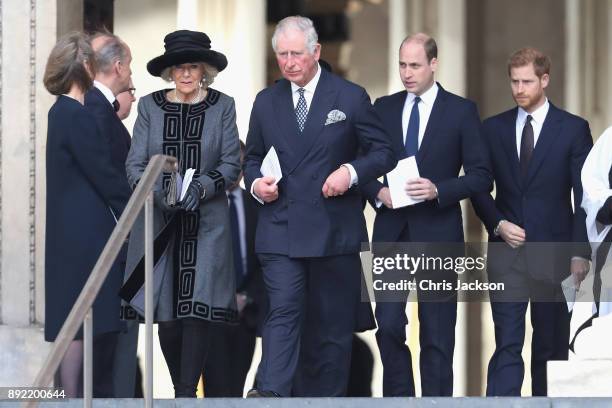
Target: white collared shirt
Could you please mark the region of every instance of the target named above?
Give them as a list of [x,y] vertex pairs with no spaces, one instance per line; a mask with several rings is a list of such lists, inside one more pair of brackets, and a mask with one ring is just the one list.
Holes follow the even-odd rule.
[[100,90],[105,97],[109,102],[112,105],[116,98],[112,91],[105,85],[94,79],[93,83],[96,88]]
[[[419,114],[418,148],[420,148],[431,112],[439,90],[438,84],[434,82],[432,86],[427,91],[420,95],[421,101],[418,105]],[[410,116],[413,108],[416,95],[412,93],[408,93],[403,107],[402,120],[403,140],[405,145],[406,139],[405,141]]]
[[[226,191],[227,195],[232,195],[237,214],[239,231],[240,243],[240,247],[241,259],[243,267],[243,272],[245,275],[248,273],[247,266],[246,241],[246,228],[245,211],[243,199],[242,190],[239,186],[230,191]],[[228,205],[229,203],[229,197],[228,199]]]
[[534,137],[534,148],[535,148],[550,106],[547,97],[545,103],[530,114],[520,107],[518,107],[518,112],[516,122],[516,143],[517,153],[520,161],[520,150],[522,134],[528,114],[532,116],[531,124],[533,129]]
[[304,95],[306,102],[307,112],[311,105],[314,94],[321,75],[321,68],[317,63],[317,71],[314,77],[305,86],[301,87],[291,81],[291,87],[294,109],[296,109],[299,98],[299,94],[298,90],[301,88],[305,89]]

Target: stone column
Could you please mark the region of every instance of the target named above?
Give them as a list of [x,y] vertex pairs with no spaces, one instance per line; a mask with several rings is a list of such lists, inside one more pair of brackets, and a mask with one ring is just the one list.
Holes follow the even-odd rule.
[[402,89],[403,87],[399,77],[398,69],[398,60],[399,48],[402,41],[408,34],[409,19],[408,8],[409,4],[402,0],[389,0],[389,19],[388,30],[389,34],[388,49],[388,93],[390,94]]
[[251,110],[256,94],[265,87],[265,64],[267,52],[271,52],[271,45],[265,41],[266,27],[266,5],[264,0],[209,0],[200,4],[197,13],[197,22],[199,29],[206,31],[211,38],[213,47],[226,55],[228,59],[228,66],[216,79],[213,87],[233,97],[236,104],[237,122],[240,138],[246,140]]
[[[0,120],[0,347],[3,351],[0,363],[0,384],[25,386],[31,383],[40,368],[48,350],[48,344],[44,343],[41,324],[44,319],[44,243],[45,221],[45,156],[47,113],[55,99],[43,88],[42,79],[48,55],[55,42],[59,30],[56,19],[56,1],[28,0],[6,0],[1,3]],[[63,23],[68,27],[70,19],[66,18]]]

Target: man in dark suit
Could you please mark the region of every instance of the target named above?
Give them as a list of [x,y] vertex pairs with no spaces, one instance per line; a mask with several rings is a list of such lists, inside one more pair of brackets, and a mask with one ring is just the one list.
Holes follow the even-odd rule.
[[[520,395],[524,372],[524,365],[521,355],[525,333],[525,317],[527,306],[531,300],[531,321],[533,332],[531,353],[532,395],[547,395],[546,362],[552,360],[563,360],[568,358],[569,314],[561,292],[560,280],[568,276],[570,272],[579,280],[588,270],[588,246],[578,244],[569,246],[561,244],[560,250],[550,256],[551,243],[583,243],[587,241],[584,212],[581,208],[582,190],[580,175],[582,165],[592,145],[588,122],[558,108],[548,101],[545,92],[549,82],[550,59],[533,48],[524,48],[511,55],[508,66],[512,95],[518,106],[484,121],[483,131],[492,160],[496,191],[495,202],[488,192],[473,197],[474,208],[489,232],[488,267],[489,280],[505,283],[506,291],[499,293],[491,293],[491,304],[495,330],[496,348],[488,367],[487,396]],[[573,189],[574,210],[571,199]]]
[[[377,211],[372,239],[376,243],[405,242],[428,243],[437,242],[462,243],[464,239],[460,201],[480,191],[487,192],[491,184],[490,167],[485,145],[482,139],[480,121],[475,103],[445,91],[434,79],[437,63],[437,47],[434,39],[422,32],[408,37],[402,42],[399,52],[399,66],[400,76],[406,90],[377,100],[374,105],[392,139],[396,160],[415,156],[420,178],[406,181],[406,194],[424,202],[394,210],[389,187],[376,180],[362,187],[365,196],[375,204]],[[452,396],[453,374],[452,370],[456,316],[456,292],[444,293],[442,299],[424,299],[427,294],[419,289],[420,357],[422,396]],[[378,328],[376,336],[383,364],[383,396],[415,396],[410,350],[406,344],[406,299],[390,301],[377,300],[376,313]],[[421,271],[416,274],[417,281],[434,278],[456,281],[455,272]],[[462,166],[465,174],[458,176]]]
[[[237,293],[236,298],[240,320],[238,325],[232,326],[223,324],[211,326],[211,339],[210,348],[213,352],[208,355],[203,372],[206,397],[242,397],[246,378],[254,353],[256,336],[261,336],[261,328],[267,307],[261,267],[255,253],[255,230],[257,222],[257,203],[250,193],[240,187],[241,174],[236,183],[227,190],[230,209],[230,221],[232,232],[232,244]],[[244,161],[245,145],[241,140],[241,165]]]
[[[130,147],[131,139],[127,130],[117,115],[118,105],[115,96],[131,88],[131,73],[130,64],[132,59],[129,47],[117,37],[109,33],[102,33],[92,36],[91,43],[96,56],[97,70],[93,88],[85,94],[85,107],[94,117],[100,134],[110,146],[112,162],[127,183],[127,178],[125,168],[125,161]],[[94,353],[93,357],[94,397],[114,397],[113,374],[113,364],[117,347],[118,333],[113,332],[95,337],[93,347]],[[118,294],[122,283],[125,269],[126,250],[125,245],[118,257],[105,282],[105,287],[112,287],[113,292]],[[118,321],[120,316],[120,301],[117,294],[117,303],[112,305],[100,305],[100,307],[116,307]]]
[[[277,25],[272,41],[278,64],[284,78],[258,94],[251,113],[245,168],[245,186],[261,203],[256,235],[256,251],[261,262],[270,308],[264,324],[262,357],[257,378],[257,388],[246,396],[290,396],[301,346],[319,354],[316,361],[309,359],[309,367],[305,367],[299,395],[340,396],[345,394],[349,375],[352,338],[359,309],[361,272],[359,253],[362,243],[368,240],[358,183],[367,183],[394,168],[395,162],[388,139],[364,89],[323,70],[319,67],[320,46],[311,20],[303,17],[288,17]],[[282,176],[280,181],[260,173],[261,163],[272,146],[278,154]],[[309,311],[307,318],[318,322],[317,327],[304,322],[304,327],[316,327],[302,334],[301,324],[305,312],[304,301],[308,296],[308,302],[316,301],[321,307]]]
[[[113,366],[113,377],[114,395],[118,398],[136,398],[142,394],[142,381],[138,382],[139,370],[137,355],[139,320],[129,320],[125,322],[125,329],[121,331],[118,335],[116,350]],[[116,97],[119,107],[115,114],[123,121],[130,115],[132,104],[136,101],[135,94],[135,89],[130,79],[130,88],[126,91],[119,93]]]

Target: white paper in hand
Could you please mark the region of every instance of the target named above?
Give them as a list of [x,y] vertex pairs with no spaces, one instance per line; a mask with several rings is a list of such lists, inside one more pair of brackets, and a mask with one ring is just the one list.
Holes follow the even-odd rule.
[[274,184],[276,184],[280,181],[282,177],[282,173],[280,163],[276,152],[274,147],[272,146],[269,150],[262,162],[260,169],[261,173],[264,177],[272,177],[276,180]]
[[416,204],[423,201],[422,199],[413,199],[405,192],[406,182],[411,179],[420,177],[416,161],[415,156],[411,156],[398,162],[396,168],[387,174],[387,178],[392,202],[394,209]]
[[177,188],[177,194],[180,190],[180,194],[177,198],[178,201],[182,201],[184,198],[186,194],[188,188],[193,178],[194,172],[195,174],[195,169],[191,168],[190,168],[186,170],[185,176],[184,176],[181,181],[180,174],[177,180],[177,187],[180,186],[180,188]]
[[575,278],[572,274],[565,279],[561,282],[562,290],[566,300],[568,312],[572,312],[573,308],[576,301],[576,295],[578,288],[575,282]]

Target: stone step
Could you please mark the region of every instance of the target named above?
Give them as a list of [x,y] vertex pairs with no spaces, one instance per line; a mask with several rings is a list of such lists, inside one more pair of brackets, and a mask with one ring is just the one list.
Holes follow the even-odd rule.
[[550,397],[612,397],[612,359],[578,359],[576,358],[569,361],[553,361],[549,362],[547,367],[548,391]]
[[[608,408],[612,406],[612,398],[533,398],[529,397],[521,398],[517,397],[497,398],[470,397],[448,398],[427,397],[429,398],[324,398],[234,399],[216,398],[201,399],[155,400],[153,405],[157,408],[193,408],[205,406],[207,408],[352,408],[437,408],[441,407],[458,408],[566,408],[581,406],[587,406],[591,408]],[[93,401],[93,408],[141,408],[145,405],[142,399],[97,399]],[[78,399],[60,401],[40,402],[39,407],[75,408],[83,406],[83,400]],[[18,406],[14,401],[1,400],[0,408]]]

